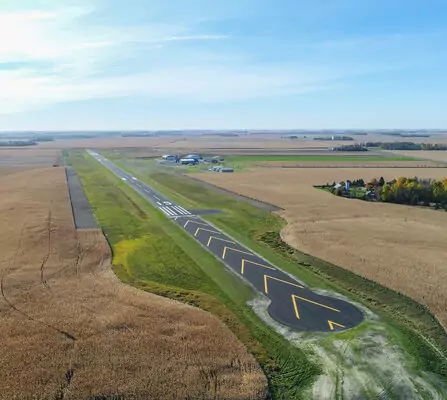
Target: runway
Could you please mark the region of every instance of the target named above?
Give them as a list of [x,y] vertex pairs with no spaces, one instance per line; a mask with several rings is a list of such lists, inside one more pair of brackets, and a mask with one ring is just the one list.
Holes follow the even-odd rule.
[[281,270],[210,223],[204,220],[192,212],[174,203],[142,182],[138,179],[95,152],[87,150],[89,154],[106,167],[162,212],[182,229],[188,233],[205,248],[213,254],[229,268],[258,291],[268,297],[271,301],[268,311],[271,317],[279,323],[299,331],[335,332],[351,328],[362,322],[363,314],[357,307],[346,301],[332,297],[317,294]]

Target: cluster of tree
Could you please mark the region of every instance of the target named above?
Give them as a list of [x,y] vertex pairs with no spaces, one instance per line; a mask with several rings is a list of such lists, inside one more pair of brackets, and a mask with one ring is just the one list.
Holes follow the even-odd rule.
[[33,138],[33,140],[37,142],[47,142],[54,141],[54,137],[50,136],[38,136]]
[[30,146],[37,145],[37,142],[33,140],[1,140],[0,142],[0,146],[3,147],[12,147],[10,146],[16,147],[20,146],[21,147],[26,146]]
[[361,145],[357,144],[353,145],[348,145],[336,147],[331,148],[332,151],[337,151],[356,152],[362,152],[367,151],[369,150],[365,147]]
[[341,182],[337,184],[335,182],[331,185],[326,185],[322,187],[330,188],[332,193],[338,196],[352,197],[352,190],[356,191],[360,188],[365,188],[367,192],[363,192],[361,198],[367,200],[371,200],[401,204],[430,206],[433,205],[437,208],[441,207],[447,210],[447,177],[441,180],[421,179],[416,177],[412,178],[401,177],[387,182],[382,176],[380,179],[374,179],[365,183],[364,179],[359,179],[351,181]]
[[381,132],[380,134],[385,136],[404,137],[430,137],[431,135],[426,133],[410,132],[398,133],[400,132]]
[[365,145],[367,147],[377,147],[388,150],[447,150],[447,145],[445,144],[420,143],[408,142],[366,142]]
[[153,137],[155,136],[154,133],[148,132],[124,132],[126,133],[121,133],[121,137],[134,137],[138,138],[143,137]]
[[376,194],[381,201],[401,204],[420,205],[429,205],[432,203],[446,207],[447,205],[447,178],[440,180],[434,180],[414,178],[408,178],[402,177],[379,186]]
[[355,140],[351,137],[349,136],[342,136],[336,135],[334,136],[319,136],[314,138],[314,140],[323,141],[329,141],[333,140],[344,141],[351,141]]

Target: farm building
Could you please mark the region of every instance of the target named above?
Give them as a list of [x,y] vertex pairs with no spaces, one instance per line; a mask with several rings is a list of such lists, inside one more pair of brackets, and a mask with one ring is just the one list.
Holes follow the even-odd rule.
[[185,159],[193,159],[197,162],[199,162],[199,161],[202,157],[200,155],[194,154],[190,154],[186,156]]
[[219,172],[224,173],[234,172],[234,168],[230,167],[223,167],[221,168],[220,168]]
[[192,158],[183,158],[181,159],[180,159],[179,163],[182,165],[194,165],[199,162]]

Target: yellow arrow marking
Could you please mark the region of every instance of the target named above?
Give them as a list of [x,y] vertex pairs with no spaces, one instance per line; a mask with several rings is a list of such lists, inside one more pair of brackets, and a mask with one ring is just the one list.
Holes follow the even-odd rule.
[[195,232],[194,236],[198,236],[196,235],[200,232],[198,231],[205,231],[218,234],[222,234],[220,232],[207,229],[203,228],[199,228],[201,227],[197,228],[196,232]]
[[265,293],[268,294],[268,292],[267,279],[269,278],[280,282],[294,286],[298,288],[303,288],[303,286],[295,283],[290,282],[274,277],[268,275],[264,275],[264,283]]
[[295,295],[292,294],[292,299],[294,307],[295,312],[298,319],[300,319],[296,299],[300,299],[300,300],[308,302],[324,308],[326,308],[336,312],[340,312],[340,310],[336,309],[320,303]]
[[185,230],[189,222],[190,223],[194,223],[199,225],[208,226],[210,225],[205,223],[195,221],[193,220],[188,220],[184,225]]
[[207,246],[208,248],[210,244],[213,239],[229,243],[233,243],[234,244],[235,242],[225,239],[222,239],[214,236],[210,236],[207,244]]
[[292,299],[295,312],[297,320],[298,319],[300,319],[300,314],[299,316],[298,308],[294,297],[292,294]]
[[328,323],[331,331],[332,331],[336,328],[333,327],[336,326],[343,328],[347,328],[346,327],[342,325],[329,320],[328,319]]
[[241,269],[241,274],[244,274],[245,263],[247,262],[251,264],[253,264],[257,266],[273,270],[277,270],[276,269],[270,266],[269,266],[255,262],[249,260],[243,259],[242,258]]
[[233,248],[225,246],[223,251],[222,258],[223,259],[225,259],[225,257],[227,250],[230,250],[242,253],[244,254],[253,255],[253,254],[248,252]]

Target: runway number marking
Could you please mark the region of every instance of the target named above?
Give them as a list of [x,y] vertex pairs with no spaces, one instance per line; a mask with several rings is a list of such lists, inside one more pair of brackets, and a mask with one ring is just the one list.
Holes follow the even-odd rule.
[[196,237],[200,230],[201,231],[205,231],[217,234],[222,234],[221,232],[215,231],[208,229],[198,227],[194,235]]
[[227,250],[230,250],[242,253],[244,254],[253,255],[253,254],[248,252],[233,248],[225,246],[223,251],[222,258],[223,259],[225,259],[225,257]]
[[294,307],[295,312],[297,319],[300,319],[300,317],[297,304],[296,299],[300,299],[300,300],[308,302],[324,308],[329,309],[336,312],[340,312],[340,310],[336,309],[326,305],[310,300],[306,298],[295,295],[292,294],[292,299]]
[[267,282],[268,278],[284,283],[290,285],[294,286],[298,288],[304,288],[303,286],[295,283],[290,282],[274,277],[268,275],[264,275],[264,285],[265,293],[268,294],[268,287]]
[[247,262],[251,264],[255,265],[259,267],[268,268],[266,269],[276,270],[276,268],[262,264],[248,260],[244,259],[242,259],[241,268],[241,274],[244,274],[245,263]]
[[332,331],[336,328],[333,327],[336,326],[343,328],[347,328],[343,325],[339,324],[332,321],[328,320],[328,324],[330,328],[331,332]]
[[235,242],[225,239],[222,239],[214,236],[210,236],[208,241],[207,243],[207,247],[209,247],[212,240],[215,239],[213,240],[218,240],[224,242],[235,244]]

